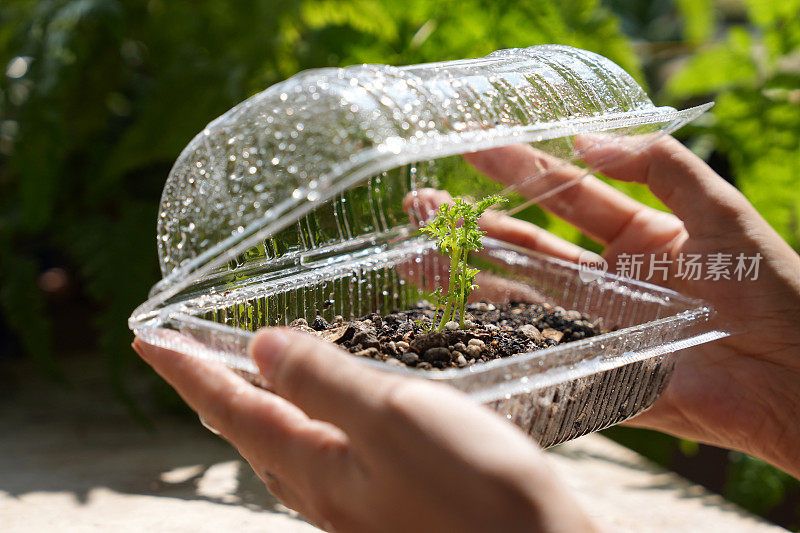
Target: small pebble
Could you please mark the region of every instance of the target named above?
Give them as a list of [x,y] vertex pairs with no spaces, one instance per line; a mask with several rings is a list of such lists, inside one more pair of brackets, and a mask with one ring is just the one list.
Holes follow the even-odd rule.
[[401,355],[401,359],[405,364],[409,365],[413,365],[419,362],[419,355],[414,352],[408,352]]
[[453,321],[448,321],[445,325],[445,329],[449,330],[450,331],[455,331],[459,329],[459,325],[457,322]]
[[298,318],[290,323],[289,326],[293,328],[308,327],[309,324],[305,318]]
[[534,326],[529,324],[526,324],[519,327],[518,330],[521,333],[526,337],[532,339],[541,339],[541,334],[539,330]]
[[317,315],[315,319],[310,326],[316,331],[322,331],[329,328],[330,324],[321,316]]
[[388,357],[385,361],[387,365],[398,367],[404,367],[405,365],[400,361],[392,357]]
[[368,331],[358,331],[353,337],[352,341],[354,345],[360,345],[365,348],[372,347],[377,348],[381,345],[378,340],[374,335],[374,334]]
[[294,326],[290,326],[294,330],[303,332],[311,334],[317,334],[318,332],[306,325],[298,325]]
[[485,343],[481,339],[473,338],[468,341],[468,345],[471,346],[475,346],[482,350],[483,349],[485,348]]
[[454,349],[458,351],[463,353],[466,351],[466,347],[463,342],[459,342],[454,345]]
[[455,361],[457,365],[457,366],[462,367],[467,365],[467,361],[463,354],[456,352],[452,353],[455,357]]
[[397,341],[396,346],[397,350],[401,352],[401,353],[408,352],[410,345],[408,342],[404,341]]
[[379,353],[378,349],[374,347],[371,347],[357,352],[356,351],[354,355],[363,357],[372,358],[373,358],[379,354]]
[[427,350],[424,355],[425,360],[430,362],[437,361],[451,361],[451,355],[450,351],[446,348],[442,347],[434,347]]
[[475,345],[470,345],[466,347],[466,353],[473,358],[478,358],[482,352],[483,350],[477,346]]
[[566,314],[567,318],[577,321],[582,319],[582,316],[580,312],[575,310],[570,310],[572,311],[567,311]]
[[334,323],[340,324],[344,322],[344,317],[341,315],[336,315],[333,320]]
[[468,329],[466,330],[472,329],[476,326],[475,325],[473,321],[467,319],[467,320],[464,321],[464,329]]
[[544,338],[550,340],[557,342],[561,341],[564,335],[562,332],[551,328],[545,328],[541,333]]

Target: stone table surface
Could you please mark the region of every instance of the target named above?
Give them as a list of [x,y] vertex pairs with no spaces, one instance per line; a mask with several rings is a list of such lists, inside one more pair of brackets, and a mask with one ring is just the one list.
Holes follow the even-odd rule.
[[[177,532],[264,531],[286,533],[319,531],[282,506],[271,496],[236,452],[226,443],[186,417],[165,416],[155,422],[155,430],[147,431],[135,423],[113,400],[91,393],[80,394],[43,387],[27,387],[0,394],[0,532],[70,531]],[[781,531],[716,496],[599,435],[586,436],[547,452],[556,473],[564,479],[586,510],[610,531],[661,532],[707,531],[746,532]],[[0,365],[0,389],[5,385]]]

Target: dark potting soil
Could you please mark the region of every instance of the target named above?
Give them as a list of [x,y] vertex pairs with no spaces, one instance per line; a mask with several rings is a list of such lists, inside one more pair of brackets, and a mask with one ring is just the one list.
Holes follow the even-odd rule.
[[385,315],[371,314],[354,321],[345,321],[339,316],[331,324],[319,316],[310,324],[304,319],[295,320],[290,326],[316,335],[341,346],[356,355],[383,361],[390,365],[415,367],[428,370],[452,367],[462,367],[503,357],[507,357],[594,336],[604,332],[601,321],[592,322],[586,315],[545,304],[511,303],[501,306],[485,303],[468,304],[464,329],[453,321],[442,331],[429,332],[435,309],[429,302],[421,301],[410,310],[398,311]]

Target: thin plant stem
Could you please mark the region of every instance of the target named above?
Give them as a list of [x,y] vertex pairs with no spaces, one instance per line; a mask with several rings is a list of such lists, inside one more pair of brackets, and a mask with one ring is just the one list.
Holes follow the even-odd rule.
[[[466,279],[463,279],[461,284],[459,307],[460,312],[459,317],[459,327],[463,329],[464,328],[465,314],[465,301],[467,286]],[[466,259],[467,253],[466,249],[462,261],[465,265],[459,269],[462,273],[467,268]]]
[[445,325],[450,319],[452,315],[453,307],[456,299],[455,288],[461,250],[460,247],[455,246],[451,254],[449,287],[446,307],[438,328],[439,331],[443,330]]

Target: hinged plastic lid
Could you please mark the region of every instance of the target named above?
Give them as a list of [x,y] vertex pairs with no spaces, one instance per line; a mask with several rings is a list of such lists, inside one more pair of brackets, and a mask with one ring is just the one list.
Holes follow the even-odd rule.
[[657,131],[671,132],[704,112],[711,104],[680,111],[667,107],[655,107],[639,85],[616,64],[598,54],[566,46],[549,45],[498,51],[484,58],[400,67],[368,65],[305,71],[246,100],[212,122],[182,151],[165,184],[158,215],[157,242],[163,279],[152,289],[150,299],[134,312],[130,321],[133,328],[154,317],[164,302],[222,266],[258,242],[270,236],[343,191],[383,171],[405,164],[511,144],[546,140],[583,133],[608,131],[630,126],[658,125]]

